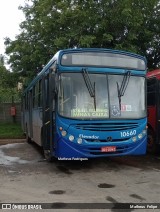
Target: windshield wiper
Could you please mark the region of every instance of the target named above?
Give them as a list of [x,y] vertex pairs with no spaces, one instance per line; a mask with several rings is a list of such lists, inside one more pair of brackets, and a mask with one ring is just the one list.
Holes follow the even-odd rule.
[[126,89],[128,85],[131,73],[130,71],[127,71],[124,76],[121,84],[121,86],[119,89],[119,85],[117,81],[117,85],[118,97],[119,101],[119,108],[121,112],[121,97],[124,96]]
[[82,68],[82,74],[87,88],[91,97],[94,98],[94,107],[96,112],[96,102],[95,87],[95,81],[93,85],[92,84],[88,73],[87,70]]

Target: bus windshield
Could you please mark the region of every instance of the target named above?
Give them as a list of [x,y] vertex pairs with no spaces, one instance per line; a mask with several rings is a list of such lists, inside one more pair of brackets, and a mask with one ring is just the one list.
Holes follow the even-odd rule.
[[[140,118],[145,117],[146,113],[145,106],[145,78],[143,77],[130,76],[127,83],[125,90],[121,96],[121,104],[119,98],[119,89],[117,89],[117,83],[120,87],[123,83],[124,79],[124,75],[115,75],[88,73],[89,80],[90,84],[88,87],[83,75],[83,73],[62,73],[59,77],[58,105],[59,114],[65,117],[77,119],[107,119]],[[94,95],[91,95],[90,90],[91,89],[93,90],[94,87]]]

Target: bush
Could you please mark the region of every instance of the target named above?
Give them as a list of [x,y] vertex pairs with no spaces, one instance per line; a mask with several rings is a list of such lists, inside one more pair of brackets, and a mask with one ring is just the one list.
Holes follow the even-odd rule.
[[20,124],[12,123],[0,123],[0,139],[12,139],[25,138],[25,136],[24,135]]

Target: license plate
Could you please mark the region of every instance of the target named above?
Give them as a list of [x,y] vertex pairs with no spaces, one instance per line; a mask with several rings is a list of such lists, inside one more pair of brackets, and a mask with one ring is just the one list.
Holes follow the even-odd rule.
[[101,148],[101,152],[115,152],[116,150],[116,146],[106,146],[108,147],[103,147]]

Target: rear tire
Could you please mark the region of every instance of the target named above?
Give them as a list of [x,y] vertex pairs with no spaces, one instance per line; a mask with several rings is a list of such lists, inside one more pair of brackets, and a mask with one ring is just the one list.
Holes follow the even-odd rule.
[[32,143],[32,141],[30,137],[29,136],[28,131],[28,127],[26,125],[26,142],[28,143]]

